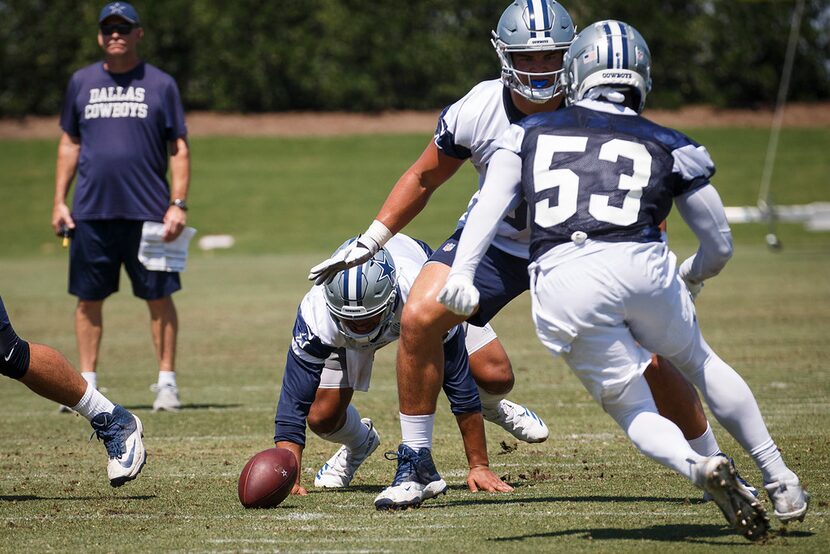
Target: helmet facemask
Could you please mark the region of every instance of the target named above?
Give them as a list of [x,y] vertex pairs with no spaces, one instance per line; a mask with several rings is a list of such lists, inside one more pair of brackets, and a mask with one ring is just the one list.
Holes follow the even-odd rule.
[[562,79],[563,67],[541,73],[534,73],[517,69],[513,57],[517,53],[551,52],[566,51],[574,39],[575,30],[570,17],[563,7],[553,0],[516,0],[503,12],[496,29],[492,33],[491,43],[496,51],[502,66],[501,79],[505,86],[534,103],[544,103],[563,93]]

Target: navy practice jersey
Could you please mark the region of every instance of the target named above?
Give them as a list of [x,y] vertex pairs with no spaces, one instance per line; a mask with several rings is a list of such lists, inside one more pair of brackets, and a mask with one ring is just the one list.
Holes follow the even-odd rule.
[[601,109],[610,105],[592,101],[584,101],[576,105],[556,112],[533,115],[514,125],[498,145],[516,152],[522,159],[522,181],[523,195],[530,205],[531,233],[530,258],[536,259],[547,250],[571,240],[577,231],[594,240],[646,242],[662,240],[659,225],[669,214],[674,198],[706,185],[716,170],[706,149],[678,131],[660,126],[628,110]]
[[69,136],[80,138],[80,151],[76,190],[74,194],[73,218],[82,220],[117,219],[161,221],[168,208],[170,196],[167,178],[169,152],[168,143],[187,134],[184,113],[178,89],[172,77],[150,64],[143,62],[127,73],[113,74],[105,70],[101,61],[74,72],[68,84],[60,120],[61,127]]

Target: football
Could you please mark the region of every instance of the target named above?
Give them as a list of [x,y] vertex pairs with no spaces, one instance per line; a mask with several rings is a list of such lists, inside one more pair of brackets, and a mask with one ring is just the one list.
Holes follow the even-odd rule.
[[291,451],[287,449],[274,447],[257,453],[246,463],[240,475],[238,485],[238,496],[240,501],[245,508],[270,508],[278,505],[290,494],[296,479],[298,469],[296,459]]

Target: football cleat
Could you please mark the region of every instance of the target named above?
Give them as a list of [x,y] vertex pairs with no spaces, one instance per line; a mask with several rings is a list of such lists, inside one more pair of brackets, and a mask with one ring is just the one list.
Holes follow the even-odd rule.
[[549,430],[543,421],[534,412],[523,406],[502,398],[495,409],[483,407],[482,412],[484,419],[500,426],[517,439],[529,443],[539,443],[545,441],[549,435]]
[[153,403],[153,412],[164,411],[177,412],[181,407],[181,403],[179,398],[178,389],[175,385],[164,385],[152,384],[150,390],[157,393],[156,398]]
[[344,445],[325,463],[317,473],[314,482],[314,487],[329,488],[338,488],[347,487],[353,478],[355,473],[360,466],[377,448],[380,442],[380,435],[374,428],[370,418],[362,418],[361,423],[368,427],[369,433],[366,442],[358,448],[350,449]]
[[146,461],[146,451],[142,442],[143,428],[141,420],[119,405],[116,405],[112,413],[105,412],[97,415],[91,420],[91,424],[98,439],[103,441],[109,458],[107,469],[108,476],[112,487],[118,487],[138,476]]
[[765,488],[774,506],[774,515],[783,523],[787,523],[794,520],[803,521],[809,507],[810,496],[801,486],[798,478],[793,475],[793,478],[780,480],[766,484]]
[[397,469],[395,477],[391,485],[382,491],[374,500],[375,507],[379,510],[400,509],[419,506],[424,501],[447,492],[447,485],[438,473],[433,462],[429,448],[419,448],[417,452],[402,443],[396,452],[387,452],[383,455],[389,460],[397,460]]
[[[737,470],[734,460],[723,453],[720,453],[715,456],[720,456],[728,459],[732,467],[735,471],[737,483],[747,492],[756,498],[760,495],[758,489],[753,486],[743,478]],[[703,497],[704,501],[710,501],[712,499],[708,492],[704,491]]]
[[766,538],[769,527],[769,520],[759,501],[742,487],[737,481],[736,472],[729,459],[722,456],[713,456],[700,463],[698,476],[696,480],[710,496],[722,512],[731,527],[750,541],[757,541]]

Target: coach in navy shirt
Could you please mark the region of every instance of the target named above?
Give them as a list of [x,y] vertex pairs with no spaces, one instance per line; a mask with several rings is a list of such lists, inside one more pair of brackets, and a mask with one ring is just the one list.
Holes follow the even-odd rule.
[[[130,278],[134,295],[147,301],[151,316],[151,327],[159,368],[154,410],[176,411],[180,405],[175,377],[175,355],[178,326],[176,309],[171,294],[181,288],[179,273],[150,271],[139,262],[137,254],[144,221],[163,222],[165,240],[174,240],[185,229],[190,162],[184,113],[177,85],[172,77],[138,58],[137,47],[144,34],[136,9],[125,1],[106,4],[99,16],[98,42],[104,53],[104,60],[75,71],[68,85],[60,121],[63,132],[58,149],[54,206],[52,224],[56,234],[73,234],[70,252],[69,293],[78,297],[75,319],[81,372],[93,386],[102,331],[102,302],[119,288],[120,268],[123,264]],[[71,212],[65,200],[77,172],[77,183]],[[173,185],[167,183],[168,159]]]

